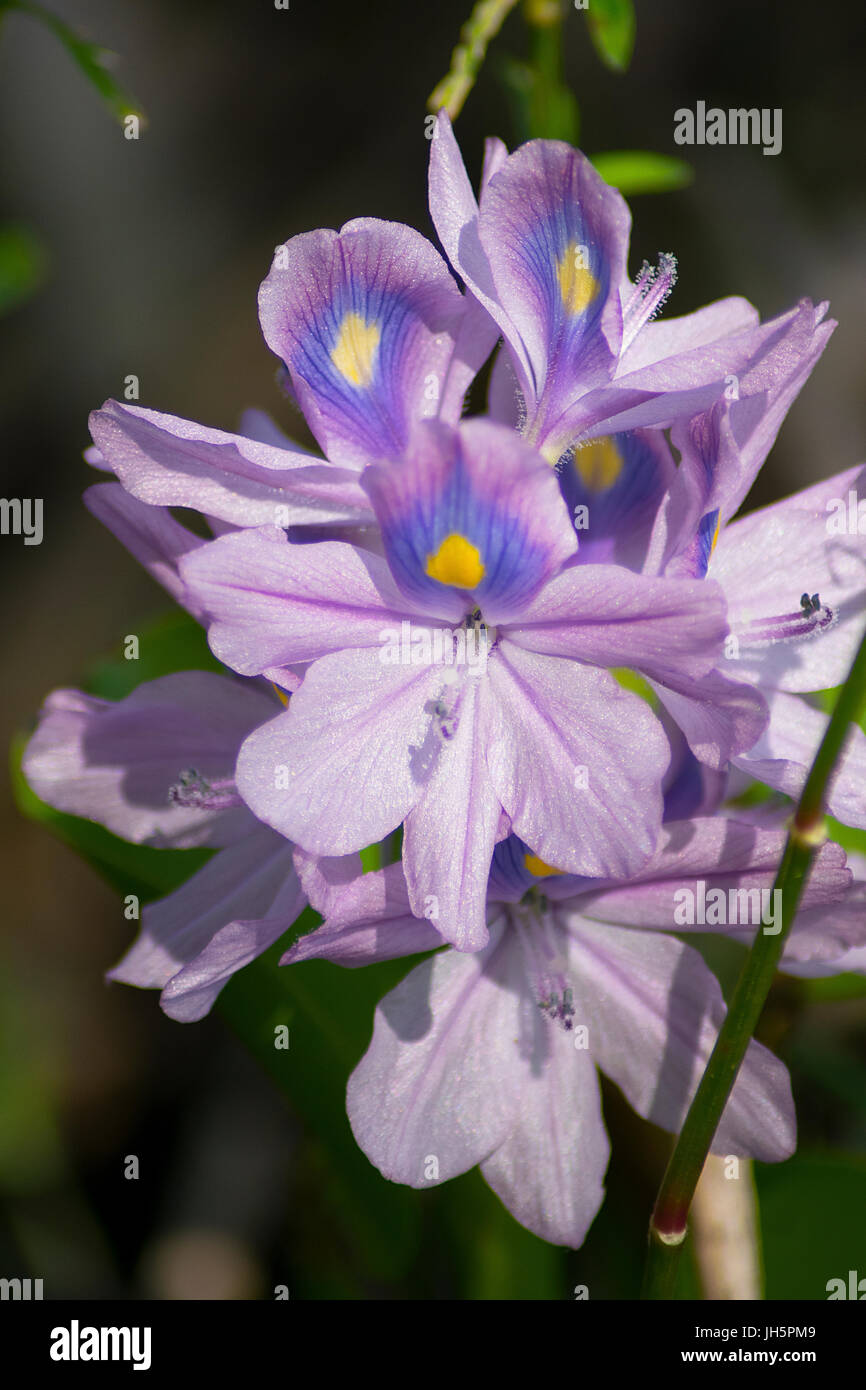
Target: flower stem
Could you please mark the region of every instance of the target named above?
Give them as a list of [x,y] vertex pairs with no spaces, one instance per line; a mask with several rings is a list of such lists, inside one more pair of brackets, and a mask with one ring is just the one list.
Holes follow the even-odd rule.
[[456,118],[475,82],[485,57],[488,45],[499,31],[506,17],[518,0],[478,0],[469,18],[461,29],[460,42],[453,53],[449,72],[435,88],[428,101],[428,109],[435,114],[444,107],[452,121]]
[[839,695],[793,817],[774,888],[781,890],[782,914],[781,929],[774,935],[764,930],[757,933],[734,992],[729,1009],[673,1151],[661,1185],[650,1222],[649,1243],[642,1295],[645,1299],[668,1299],[672,1297],[692,1199],[715,1133],[749,1043],[759,1019],[798,906],[804,883],[815,855],[825,837],[823,810],[827,788],[846,741],[852,723],[859,715],[866,691],[866,634]]

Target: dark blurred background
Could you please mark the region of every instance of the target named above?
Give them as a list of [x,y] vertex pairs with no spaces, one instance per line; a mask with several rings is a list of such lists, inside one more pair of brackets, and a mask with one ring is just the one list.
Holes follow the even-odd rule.
[[[161,594],[81,505],[88,412],[137,374],[143,404],[232,430],[245,406],[261,406],[295,429],[256,322],[256,292],[278,241],[363,214],[405,221],[432,235],[426,208],[425,98],[446,69],[470,0],[363,5],[354,0],[293,0],[289,11],[233,0],[48,0],[59,15],[122,56],[116,71],[150,116],[138,142],[126,139],[53,36],[28,16],[7,12],[0,23],[0,221],[26,228],[45,250],[41,287],[0,319],[0,438],[3,496],[45,498],[43,545],[0,537],[4,616],[2,692],[4,742],[29,725],[49,688],[81,682],[89,662],[165,609]],[[2,802],[3,935],[0,941],[0,1126],[0,1275],[43,1274],[53,1296],[269,1297],[274,1284],[352,1297],[484,1296],[497,1282],[468,1286],[429,1257],[435,1234],[422,1234],[410,1280],[398,1289],[373,1278],[357,1257],[347,1283],[339,1211],[325,1199],[314,1200],[316,1235],[303,1227],[298,1205],[317,1189],[299,1121],[218,1018],[186,1028],[163,1018],[152,995],[102,983],[129,938],[116,895],[70,850],[18,814],[5,787]],[[632,270],[663,249],[679,256],[679,282],[666,312],[682,314],[724,294],[744,294],[768,317],[806,296],[829,299],[841,326],[785,425],[754,498],[762,503],[866,457],[866,192],[864,182],[866,11],[853,2],[643,0],[632,69],[623,77],[602,67],[576,11],[566,21],[566,71],[582,107],[582,147],[588,152],[641,147],[690,159],[695,183],[682,192],[633,198]],[[673,111],[702,99],[714,105],[783,108],[783,152],[775,158],[754,147],[681,149],[673,144]],[[652,1160],[616,1158],[610,1183],[638,1239],[664,1147],[610,1095],[610,1124]],[[807,1074],[798,1080],[802,1121],[815,1146],[862,1147],[866,1118],[849,1095],[831,1102]],[[456,127],[473,178],[486,133],[514,142],[507,102],[489,64]],[[620,1295],[629,1285],[604,1284],[602,1251],[621,1238],[611,1224],[534,1296],[566,1297],[588,1270],[598,1279],[591,1296]],[[863,1060],[863,1000],[811,1008],[803,1028],[825,1028],[846,1057]],[[514,14],[492,51],[521,53],[526,30]],[[123,1180],[124,1155],[140,1156],[142,1179]],[[478,1177],[465,1179],[466,1201],[482,1200]],[[320,1251],[315,1277],[302,1266],[313,1245]]]

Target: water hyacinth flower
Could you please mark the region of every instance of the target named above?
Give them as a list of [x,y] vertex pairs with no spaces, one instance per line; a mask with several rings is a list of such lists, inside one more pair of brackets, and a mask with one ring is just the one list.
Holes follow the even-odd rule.
[[[853,468],[732,522],[759,469],[786,404],[783,400],[761,416],[748,400],[725,402],[672,432],[682,460],[658,514],[646,572],[712,578],[723,588],[731,630],[719,669],[696,680],[677,676],[654,687],[699,757],[719,768],[729,761],[744,772],[790,796],[798,795],[828,720],[802,696],[843,682],[866,627],[866,537],[856,532],[835,533],[828,524],[832,500],[866,489],[866,468]],[[842,822],[866,828],[866,735],[855,725],[828,790],[828,810]]]
[[[552,464],[583,441],[646,426],[667,426],[713,406],[730,384],[784,345],[790,360],[798,354],[809,367],[823,349],[827,334],[818,329],[826,305],[815,309],[809,301],[762,325],[748,301],[730,297],[684,318],[652,323],[676,282],[675,258],[662,255],[657,270],[645,265],[634,284],[627,275],[630,217],[624,198],[602,180],[584,155],[559,141],[532,140],[509,156],[501,142],[488,142],[485,180],[477,203],[446,113],[442,112],[431,145],[429,191],[431,216],[452,266],[499,327],[506,348],[498,357],[491,386],[491,413],[516,423]],[[808,342],[802,343],[803,322],[812,325]]]
[[[744,500],[768,454],[787,413],[831,336],[836,323],[824,320],[825,305],[816,309],[803,305],[788,328],[739,377],[729,377],[723,396],[705,412],[677,421],[670,435],[681,457],[677,465],[664,431],[649,428],[624,431],[592,438],[559,460],[556,473],[581,541],[580,563],[608,559],[645,573],[680,572],[694,576],[704,573],[718,515],[710,522],[708,478],[725,479],[724,521],[730,520]],[[705,428],[707,445],[700,460],[696,459],[692,439],[694,432]],[[723,442],[707,422],[721,418],[727,422]],[[691,559],[673,560],[682,552],[689,552]],[[724,456],[713,450],[715,438]]]
[[[409,229],[368,219],[291,239],[278,253],[260,295],[260,315],[267,342],[280,357],[328,460],[301,453],[259,414],[248,414],[243,438],[110,401],[92,420],[100,458],[138,498],[155,505],[198,506],[216,531],[273,521],[296,535],[352,538],[365,547],[382,549],[376,514],[361,478],[365,466],[402,455],[417,421],[432,415],[455,421],[467,386],[501,329],[507,345],[494,370],[490,401],[493,413],[526,432],[559,467],[557,475],[581,541],[577,564],[613,563],[654,575],[706,572],[684,561],[682,551],[709,554],[718,507],[693,517],[688,415],[709,400],[709,416],[736,419],[725,456],[704,464],[718,475],[730,472],[740,485],[758,470],[785,413],[835,326],[808,302],[763,328],[745,301],[728,300],[683,320],[649,323],[670,288],[671,266],[631,287],[624,276],[629,216],[618,193],[604,185],[581,154],[555,142],[533,142],[509,157],[500,142],[488,142],[480,207],[475,203],[446,117],[431,145],[431,211],[447,251],[469,287],[462,298],[433,247]],[[699,681],[676,666],[654,672],[655,692],[686,731],[698,756],[721,768],[738,755],[775,766],[777,784],[795,787],[821,726],[821,715],[773,690],[770,702],[721,664]],[[623,425],[671,423],[684,460],[677,469],[661,430]],[[565,450],[551,423],[561,406],[572,436],[581,410],[581,429]],[[782,638],[816,627],[796,615]],[[507,380],[509,358],[525,366],[518,384]],[[767,640],[750,617],[752,643]],[[846,818],[863,821],[857,798]],[[733,389],[734,405],[718,402]]]
[[[306,454],[260,412],[247,412],[238,435],[126,403],[109,401],[91,416],[92,461],[113,471],[132,494],[151,505],[192,507],[225,526],[345,527],[363,536],[376,522],[358,475],[369,463],[403,456],[417,421],[434,417],[456,424],[468,387],[502,333],[506,342],[493,367],[489,406],[492,417],[518,428],[554,463],[577,443],[592,445],[575,464],[587,479],[606,478],[612,465],[607,436],[690,418],[751,372],[803,379],[822,351],[832,327],[808,301],[765,326],[744,299],[730,298],[683,319],[652,323],[674,281],[674,258],[665,256],[658,274],[644,270],[633,285],[626,274],[629,213],[620,195],[602,182],[583,155],[555,141],[533,141],[509,156],[500,141],[487,141],[480,212],[445,115],[430,146],[430,212],[453,268],[467,286],[461,295],[439,253],[411,228],[367,218],[297,236],[279,248],[258,296],[261,327],[325,456]],[[636,459],[620,480],[620,492],[641,488],[644,472]],[[622,517],[622,548],[633,550],[627,518]]]
[[176,1021],[195,1021],[206,1015],[227,979],[274,943],[294,922],[306,903],[293,863],[291,844],[255,818],[238,796],[234,783],[235,760],[243,737],[271,716],[277,698],[262,685],[194,670],[147,682],[116,704],[69,688],[49,695],[23,758],[23,772],[37,796],[58,810],[93,820],[132,843],[168,848],[207,847],[217,852],[173,894],[143,907],[139,937],[107,978],[160,991],[161,1008]]
[[[414,912],[432,912],[441,935],[465,950],[486,943],[485,891],[494,844],[512,827],[546,859],[574,873],[609,876],[633,873],[654,849],[662,810],[661,783],[671,755],[666,734],[644,700],[623,689],[605,668],[627,665],[646,672],[673,662],[696,677],[714,667],[727,629],[721,599],[705,580],[649,579],[617,566],[574,566],[577,542],[553,469],[512,430],[476,419],[453,429],[440,422],[423,422],[402,462],[369,466],[362,477],[382,535],[384,558],[338,541],[294,545],[278,529],[235,532],[198,548],[179,561],[188,596],[210,616],[209,641],[217,657],[235,670],[286,684],[283,668],[309,663],[286,711],[245,740],[238,762],[238,789],[257,816],[312,853],[334,855],[353,852],[404,825],[403,855]],[[403,624],[455,634],[482,623],[489,651],[482,667],[390,663],[388,635]]]
[[[348,1083],[347,1109],[357,1143],[387,1178],[418,1188],[445,1181],[475,1166],[520,1222],[550,1242],[578,1247],[601,1204],[608,1153],[596,1068],[615,1081],[637,1113],[670,1131],[678,1131],[725,1012],[718,984],[698,953],[670,933],[697,930],[751,938],[761,918],[784,844],[784,832],[716,816],[667,823],[654,856],[630,882],[596,882],[559,874],[514,835],[496,845],[488,892],[489,944],[474,956],[448,949],[417,965],[378,1005],[371,1044]],[[315,861],[299,852],[300,878],[325,923],[290,947],[283,964],[319,957],[352,967],[433,949],[442,943],[433,926],[414,917],[401,865],[363,875],[353,858]],[[796,1124],[786,1069],[765,1047],[752,1041],[713,1143],[713,1151],[779,1161],[793,1151]],[[852,877],[839,846],[825,845],[814,865],[784,960],[837,971],[856,943],[866,940],[862,894],[852,901]],[[701,895],[742,905],[733,922],[684,924],[676,909],[684,894]]]
[[279,248],[259,294],[260,322],[267,343],[283,363],[297,400],[327,458],[303,452],[257,411],[245,416],[245,434],[235,435],[140,407],[110,400],[91,416],[91,430],[100,464],[113,470],[125,487],[139,499],[152,505],[189,507],[233,525],[368,525],[372,519],[368,498],[359,486],[359,473],[368,463],[402,454],[415,424],[426,417],[458,421],[467,387],[495,344],[497,328],[476,301],[460,293],[443,259],[425,237],[405,226],[368,218],[351,221],[338,233],[326,229],[299,235]]
[[[842,682],[866,624],[866,543],[858,527],[831,525],[842,499],[859,496],[866,483],[863,469],[849,470],[751,515],[735,518],[770,449],[787,412],[834,327],[818,311],[802,313],[795,334],[785,336],[738,380],[732,393],[691,419],[678,421],[670,435],[680,457],[677,465],[663,432],[650,428],[597,438],[559,461],[558,474],[564,497],[575,516],[581,542],[577,564],[612,559],[646,575],[712,576],[724,590],[731,630],[719,668],[695,680],[676,671],[656,672],[650,682],[656,695],[687,735],[697,757],[717,770],[733,765],[790,795],[798,794],[825,727],[827,718],[801,696]],[[866,737],[855,728],[830,789],[830,809],[839,819],[862,828],[866,822]]]

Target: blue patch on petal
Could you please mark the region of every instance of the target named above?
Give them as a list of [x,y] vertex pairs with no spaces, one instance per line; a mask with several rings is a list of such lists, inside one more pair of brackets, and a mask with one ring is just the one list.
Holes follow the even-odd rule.
[[696,578],[702,578],[706,576],[712,554],[718,537],[720,521],[719,509],[714,509],[702,518],[695,537],[682,554],[684,572]]
[[548,322],[550,360],[561,358],[563,367],[574,360],[584,337],[597,321],[604,307],[609,291],[609,263],[602,246],[592,237],[574,201],[564,201],[553,209],[545,211],[533,227],[528,228],[525,243],[521,249],[526,268],[536,281],[543,298]]
[[705,795],[703,767],[687,747],[682,756],[681,764],[672,782],[664,794],[663,821],[681,820],[700,814]]
[[654,437],[647,431],[631,431],[595,440],[569,454],[558,466],[560,488],[579,539],[578,563],[619,563],[640,568],[655,518],[674,471],[673,462],[663,436],[659,433]]
[[318,313],[314,322],[296,330],[301,341],[292,354],[291,367],[324,402],[331,406],[357,435],[359,444],[372,456],[401,452],[407,440],[406,406],[402,370],[407,338],[417,323],[417,312],[402,294],[352,281],[341,286],[331,302]]
[[488,888],[488,896],[492,901],[518,902],[532,886],[540,880],[526,868],[526,860],[530,852],[524,842],[518,837],[512,834],[495,846],[491,865]]
[[447,467],[428,472],[421,469],[417,487],[385,468],[368,469],[366,484],[378,513],[386,556],[394,578],[404,593],[436,610],[444,592],[462,596],[465,613],[479,607],[483,617],[487,603],[514,608],[534,595],[550,572],[550,546],[530,533],[525,514],[530,477],[525,488],[503,487],[494,472],[470,472],[458,434],[453,435]]

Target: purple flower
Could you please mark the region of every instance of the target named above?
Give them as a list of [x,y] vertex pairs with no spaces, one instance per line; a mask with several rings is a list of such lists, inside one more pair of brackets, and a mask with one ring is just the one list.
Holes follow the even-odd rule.
[[[777,373],[803,381],[834,328],[808,301],[764,326],[744,299],[727,299],[680,320],[650,324],[674,283],[674,258],[663,257],[657,273],[645,266],[634,285],[627,278],[629,213],[621,196],[602,181],[582,154],[554,141],[532,141],[509,156],[500,141],[488,141],[479,210],[447,118],[441,116],[431,145],[430,201],[433,218],[450,261],[468,288],[461,296],[440,254],[419,234],[406,226],[367,218],[294,237],[278,249],[259,296],[261,327],[326,458],[303,452],[259,412],[247,412],[238,436],[140,407],[109,401],[91,417],[94,462],[113,470],[131,493],[149,504],[189,506],[232,526],[347,527],[360,534],[375,521],[358,475],[368,463],[401,457],[419,420],[436,417],[456,424],[468,386],[502,334],[506,342],[493,367],[490,414],[524,432],[552,463],[581,444],[574,466],[588,478],[607,479],[617,460],[607,436],[625,437],[643,425],[667,426],[710,406],[747,375],[769,381]],[[630,563],[634,515],[646,472],[634,456],[607,502],[626,501],[615,552],[584,556]]]
[[444,261],[428,241],[408,226],[369,219],[355,219],[339,232],[321,230],[296,236],[278,249],[259,296],[261,327],[269,346],[280,358],[309,425],[327,456],[324,460],[302,451],[257,411],[246,413],[242,434],[234,435],[141,407],[109,401],[91,416],[91,430],[97,450],[90,460],[113,470],[131,493],[149,505],[187,506],[234,525],[367,525],[372,519],[368,499],[359,486],[359,473],[368,462],[401,455],[418,420],[435,417],[456,422],[460,417],[465,391],[496,342],[497,328],[476,301],[460,293]]
[[[835,325],[819,326],[827,305],[815,309],[808,301],[765,325],[745,299],[726,299],[682,319],[650,323],[672,289],[677,272],[673,256],[663,255],[656,270],[645,264],[635,284],[628,280],[627,259],[630,216],[622,196],[603,182],[584,155],[559,141],[533,140],[509,155],[500,142],[489,142],[480,203],[476,202],[447,114],[441,112],[431,146],[429,209],[450,263],[497,324],[506,344],[494,368],[490,406],[495,415],[517,425],[553,464],[579,442],[644,426],[666,426],[708,408],[722,397],[728,385],[787,342],[789,359],[799,352],[810,369]],[[809,340],[802,345],[800,329],[804,318],[812,325]]]
[[[855,937],[841,954],[834,950],[831,956],[818,951],[805,955],[803,959],[786,959],[784,968],[788,973],[808,977],[819,977],[850,973],[866,975],[866,945]],[[862,928],[862,923],[866,921],[866,856],[849,850],[847,857],[848,866],[853,874],[852,888],[846,896],[846,903]]]
[[[667,824],[651,861],[629,882],[595,882],[557,874],[513,835],[496,846],[488,892],[489,944],[473,956],[447,949],[416,967],[378,1006],[371,1045],[348,1083],[348,1113],[357,1141],[385,1177],[420,1188],[446,1180],[478,1164],[490,1184],[522,1224],[552,1243],[580,1246],[602,1200],[608,1145],[601,1114],[596,1066],[616,1082],[636,1112],[671,1132],[679,1129],[725,1012],[718,984],[696,951],[674,939],[670,931],[718,931],[750,939],[766,912],[785,833],[716,816]],[[442,942],[430,924],[417,921],[400,865],[362,876],[352,859],[313,861],[299,852],[299,872],[312,901],[326,918],[323,926],[298,940],[282,960],[287,964],[318,956],[350,967],[432,949]],[[786,1069],[765,1047],[752,1042],[713,1144],[713,1151],[780,1161],[794,1148],[795,1120]],[[851,903],[851,876],[838,845],[826,845],[817,857],[786,952],[785,963],[844,961],[851,946],[866,939],[862,899]],[[726,904],[721,924],[685,921],[677,906],[689,894],[700,902]]]
[[[760,413],[748,399],[722,404],[672,433],[682,459],[658,515],[647,573],[713,578],[723,588],[731,631],[718,670],[694,680],[676,673],[654,688],[685,734],[698,757],[718,768],[727,762],[790,796],[799,795],[828,719],[802,696],[843,683],[866,626],[866,538],[856,529],[831,527],[832,507],[866,491],[866,468],[852,469],[732,522],[775,436],[793,387],[788,387]],[[834,817],[866,829],[866,735],[855,725],[829,789],[828,806]]]
[[107,978],[161,991],[160,1004],[169,1016],[185,1023],[205,1016],[229,977],[264,951],[293,924],[306,902],[293,865],[291,844],[257,820],[241,801],[234,784],[235,761],[242,738],[272,715],[276,699],[264,687],[209,673],[187,672],[145,683],[117,704],[72,690],[59,690],[49,696],[23,759],[23,771],[35,793],[56,809],[93,820],[133,843],[176,848],[203,846],[218,852],[174,893],[142,909],[140,936]]
[[[190,597],[212,617],[208,638],[217,657],[239,672],[283,682],[282,668],[310,663],[287,711],[246,739],[238,761],[238,788],[256,815],[311,852],[338,856],[377,841],[404,822],[404,860],[414,912],[433,914],[441,934],[465,950],[487,942],[484,905],[487,876],[495,843],[512,827],[549,861],[571,872],[604,876],[632,873],[653,851],[661,817],[661,782],[670,757],[668,741],[646,702],[623,689],[603,667],[628,665],[648,672],[672,664],[696,677],[715,665],[726,629],[721,602],[706,581],[648,579],[617,566],[574,566],[577,543],[553,470],[510,429],[477,419],[452,429],[440,422],[422,423],[401,463],[368,466],[363,481],[379,524],[386,559],[337,541],[293,546],[281,531],[244,531],[223,537],[186,555],[179,566]],[[390,644],[405,622],[449,652],[479,631],[485,660],[473,665],[413,649],[402,659]]]

